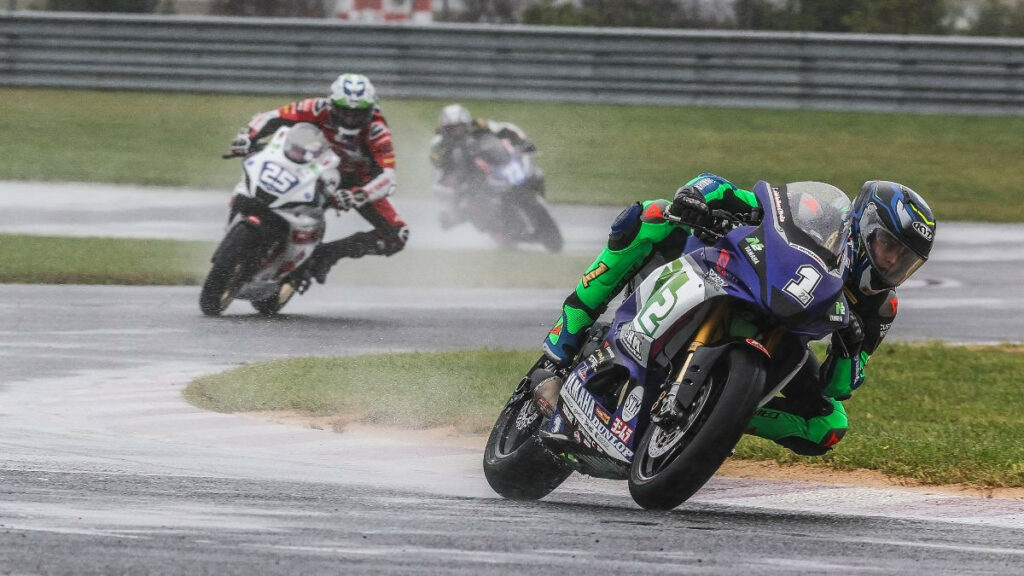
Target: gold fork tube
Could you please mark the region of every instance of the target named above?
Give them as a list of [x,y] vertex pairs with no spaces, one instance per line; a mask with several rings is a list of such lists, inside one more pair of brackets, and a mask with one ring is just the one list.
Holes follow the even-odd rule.
[[713,340],[717,335],[721,326],[720,321],[726,310],[727,302],[723,301],[714,306],[698,329],[689,346],[688,346],[686,359],[682,367],[674,380],[674,384],[680,384],[691,362],[694,352],[708,342]]

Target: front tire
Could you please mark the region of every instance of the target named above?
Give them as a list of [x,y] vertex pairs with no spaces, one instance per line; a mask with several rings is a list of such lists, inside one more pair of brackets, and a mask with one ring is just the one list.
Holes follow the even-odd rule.
[[573,472],[543,446],[537,434],[542,421],[542,415],[538,412],[530,394],[517,392],[501,412],[491,432],[486,445],[483,463],[484,472],[489,485],[500,495],[511,500],[539,500],[556,488]]
[[551,253],[558,253],[563,249],[564,240],[556,222],[546,207],[538,197],[526,199],[521,203],[520,208],[533,228],[534,232],[534,239],[539,242]]
[[245,225],[236,225],[223,240],[214,257],[213,264],[202,287],[199,300],[200,309],[205,316],[219,316],[231,303],[247,276],[252,251],[257,244],[257,233]]
[[687,500],[710,479],[729,455],[750,422],[762,393],[766,371],[755,351],[744,348],[733,348],[720,358],[698,393],[694,408],[683,421],[667,429],[652,422],[643,436],[636,452],[630,471],[629,488],[633,499],[644,509],[670,510]]

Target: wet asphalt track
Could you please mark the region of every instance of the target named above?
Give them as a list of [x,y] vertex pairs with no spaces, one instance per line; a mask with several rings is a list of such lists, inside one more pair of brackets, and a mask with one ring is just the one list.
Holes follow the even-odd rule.
[[[326,432],[198,411],[180,400],[178,391],[191,377],[238,363],[290,356],[494,346],[533,347],[563,294],[559,291],[436,290],[411,295],[392,288],[370,289],[330,283],[291,303],[285,317],[265,321],[237,304],[226,319],[212,320],[198,316],[195,288],[0,286],[0,574],[254,574],[375,573],[391,574],[588,573],[612,571],[642,573],[1024,573],[1024,502],[976,500],[937,494],[878,491],[808,484],[716,478],[692,501],[669,514],[639,511],[621,483],[574,478],[545,502],[525,505],[496,499],[479,475],[479,450]],[[1020,227],[1006,227],[988,241],[991,227],[962,226],[947,233],[964,239],[941,247],[918,283],[905,289],[895,338],[961,341],[1021,341],[1019,297],[1007,295],[1022,257]],[[496,331],[493,302],[506,310]],[[573,221],[607,216],[582,212]],[[588,238],[576,250],[592,249]]]

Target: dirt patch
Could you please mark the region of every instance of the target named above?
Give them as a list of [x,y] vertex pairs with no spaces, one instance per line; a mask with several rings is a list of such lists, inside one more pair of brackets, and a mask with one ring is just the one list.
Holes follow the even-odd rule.
[[[782,465],[773,461],[727,460],[717,474],[728,477],[767,479],[773,480],[855,486],[870,488],[898,488],[924,493],[937,493],[973,497],[1024,500],[1024,488],[983,488],[966,485],[926,485],[912,479],[890,477],[878,471],[863,469],[848,471],[840,471],[822,467],[799,464]],[[486,436],[464,434],[451,427],[424,429],[408,429],[372,426],[360,423],[356,417],[347,418],[336,416],[315,416],[293,411],[271,411],[267,412],[249,412],[244,415],[290,425],[294,425],[340,433],[383,435],[393,439],[415,443],[438,444],[483,450],[486,442]]]
[[846,485],[870,488],[894,488],[905,489],[923,493],[939,493],[973,497],[1024,500],[1024,488],[984,488],[966,485],[928,485],[912,479],[887,476],[879,471],[864,469],[842,471],[819,466],[813,466],[802,464],[791,464],[781,465],[774,461],[727,460],[718,473],[723,476]]

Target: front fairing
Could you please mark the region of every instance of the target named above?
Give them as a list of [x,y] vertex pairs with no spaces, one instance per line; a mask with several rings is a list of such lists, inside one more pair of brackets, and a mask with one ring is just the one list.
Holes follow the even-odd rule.
[[297,163],[284,156],[282,146],[289,128],[283,127],[274,134],[264,149],[245,158],[243,165],[244,178],[243,183],[245,194],[262,202],[273,208],[278,208],[300,204],[321,206],[324,200],[318,190],[318,183],[326,174],[336,169],[340,161],[337,155],[330,151],[325,152],[315,159],[305,163]]
[[[762,205],[766,207],[764,220],[755,233],[737,242],[735,236],[730,233],[729,238],[737,249],[750,261],[751,244],[763,244],[763,259],[762,282],[760,286],[762,304],[769,314],[793,333],[814,339],[822,337],[848,322],[848,312],[842,292],[850,260],[850,244],[844,240],[841,256],[836,262],[827,262],[818,254],[804,247],[800,240],[801,230],[793,225],[793,215],[777,187],[773,187],[762,181],[756,186],[754,191]],[[843,318],[837,320],[837,309]]]

